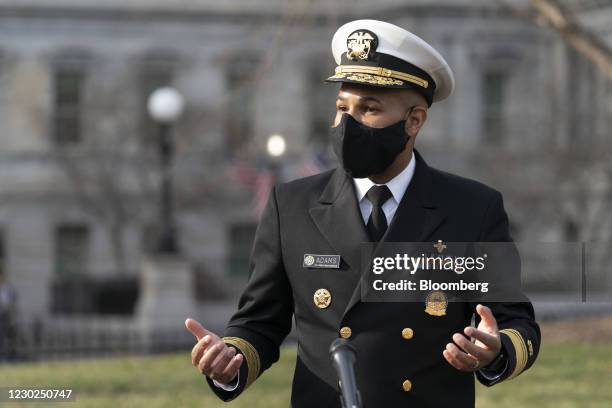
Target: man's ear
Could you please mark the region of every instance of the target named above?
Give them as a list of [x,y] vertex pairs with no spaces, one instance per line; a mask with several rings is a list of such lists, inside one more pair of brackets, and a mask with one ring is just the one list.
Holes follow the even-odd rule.
[[421,128],[427,120],[427,109],[419,105],[414,105],[407,113],[405,125],[405,133],[412,137],[416,136]]

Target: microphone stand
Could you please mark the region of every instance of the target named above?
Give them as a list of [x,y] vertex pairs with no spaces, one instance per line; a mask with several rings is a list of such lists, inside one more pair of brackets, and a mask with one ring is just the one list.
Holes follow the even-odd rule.
[[348,340],[339,338],[332,342],[330,349],[330,356],[334,367],[338,376],[340,392],[340,397],[343,408],[363,408],[359,391],[357,387],[354,370],[354,364],[356,360],[356,353],[354,348]]

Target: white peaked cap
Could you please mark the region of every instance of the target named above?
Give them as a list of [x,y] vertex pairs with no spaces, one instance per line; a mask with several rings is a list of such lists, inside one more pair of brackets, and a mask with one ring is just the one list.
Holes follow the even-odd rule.
[[[396,25],[381,21],[364,19],[349,22],[340,27],[333,36],[332,43],[332,52],[337,65],[336,74],[327,80],[334,82],[355,82],[378,86],[400,88],[411,88],[419,90],[428,95],[429,102],[437,102],[445,99],[453,93],[455,84],[453,72],[443,57],[433,47],[416,35]],[[354,33],[359,31],[373,33],[376,39],[372,46],[371,59],[367,56],[368,49],[359,48],[361,58],[349,57],[349,38]],[[430,78],[419,74],[419,70],[424,71]],[[433,80],[435,88],[431,85],[429,80]],[[402,65],[402,61],[409,64]]]

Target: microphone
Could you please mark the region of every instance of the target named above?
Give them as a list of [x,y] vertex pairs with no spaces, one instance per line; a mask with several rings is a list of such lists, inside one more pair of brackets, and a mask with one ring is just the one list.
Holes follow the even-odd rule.
[[330,356],[334,367],[337,372],[341,394],[341,400],[343,408],[362,408],[360,395],[356,383],[354,369],[354,365],[356,358],[356,353],[354,348],[348,340],[339,338],[332,342],[330,349]]

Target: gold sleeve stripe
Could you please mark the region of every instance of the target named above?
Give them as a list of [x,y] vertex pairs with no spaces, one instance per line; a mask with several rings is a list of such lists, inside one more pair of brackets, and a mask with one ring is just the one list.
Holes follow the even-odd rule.
[[358,73],[375,75],[403,80],[416,84],[424,88],[428,88],[428,81],[422,78],[406,73],[381,67],[377,67],[356,65],[341,65],[336,67],[335,72],[336,74],[347,73]]
[[223,337],[224,342],[234,346],[240,350],[246,360],[248,371],[247,379],[245,389],[251,385],[255,380],[259,374],[260,368],[260,360],[259,355],[257,351],[252,345],[252,344],[245,340],[237,337]]
[[519,375],[524,369],[527,363],[527,349],[524,341],[521,335],[517,330],[511,329],[503,330],[510,338],[515,349],[516,359],[516,363],[515,367],[513,371],[509,377],[511,379]]
[[525,368],[527,364],[528,360],[527,348],[524,340],[521,335],[517,330],[513,329],[504,329],[499,332],[506,334],[510,339],[512,343],[515,350],[515,356],[516,362],[515,367],[508,379],[511,379],[519,375]]

